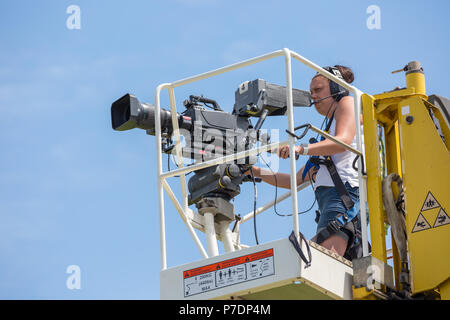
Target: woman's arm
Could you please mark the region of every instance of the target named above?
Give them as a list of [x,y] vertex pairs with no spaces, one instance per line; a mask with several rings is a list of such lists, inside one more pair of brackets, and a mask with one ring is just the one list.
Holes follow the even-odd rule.
[[[335,138],[349,145],[351,144],[354,138],[356,130],[355,129],[355,120],[353,98],[348,96],[341,99],[336,109],[334,117],[336,122]],[[331,155],[343,152],[347,149],[328,139],[326,139],[320,142],[308,145],[308,155]],[[298,146],[297,152],[303,153],[303,147]]]
[[[272,185],[283,188],[290,189],[290,174],[277,172],[275,175],[269,170],[260,168],[256,166],[252,167],[255,177],[260,177],[265,182]],[[296,173],[297,181],[297,186],[306,181],[309,181],[311,176],[312,176],[313,172],[311,172],[305,176],[305,180],[302,182],[302,176],[305,166],[304,166]],[[313,170],[315,169],[310,169]]]
[[[347,95],[340,100],[336,109],[334,116],[336,123],[335,137],[341,141],[350,145],[355,135],[355,120],[353,98]],[[266,183],[283,188],[290,189],[290,174],[284,173],[275,173],[275,176],[270,170],[262,169],[256,166],[253,166],[254,175],[261,178]],[[308,155],[314,155],[318,156],[323,155],[331,155],[343,152],[347,149],[328,139],[326,139],[320,142],[308,145]],[[303,166],[297,173],[297,185],[310,180],[316,169],[312,169],[305,177],[305,181],[302,180],[302,176],[305,166]],[[289,146],[284,146],[278,150],[278,155],[283,158],[287,158],[289,154]],[[304,148],[300,146],[296,146],[296,152],[302,154]]]
[[[349,145],[350,145],[353,140],[356,131],[355,126],[355,120],[353,98],[348,96],[346,96],[340,100],[335,112],[334,118],[336,122],[335,138]],[[318,156],[323,155],[332,155],[343,152],[347,149],[332,141],[325,138],[325,140],[312,144],[308,144],[308,155]],[[289,146],[285,146],[279,149],[278,154],[281,158],[286,159],[289,155]],[[295,146],[296,153],[303,154],[303,146]]]

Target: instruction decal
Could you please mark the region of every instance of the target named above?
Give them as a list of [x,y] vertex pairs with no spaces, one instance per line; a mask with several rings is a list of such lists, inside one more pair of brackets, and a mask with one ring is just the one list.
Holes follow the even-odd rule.
[[273,275],[275,274],[274,265],[274,258],[273,249],[266,250],[222,261],[212,264],[184,271],[183,274],[184,297],[188,297],[193,295],[202,293],[232,285],[257,279]]
[[[450,224],[450,217],[441,206],[434,195],[429,190],[417,219],[413,227],[412,232],[413,233],[430,229],[435,228],[449,224]],[[427,221],[423,214],[424,211],[431,210],[437,208],[439,209],[438,213],[432,227],[428,221]]]

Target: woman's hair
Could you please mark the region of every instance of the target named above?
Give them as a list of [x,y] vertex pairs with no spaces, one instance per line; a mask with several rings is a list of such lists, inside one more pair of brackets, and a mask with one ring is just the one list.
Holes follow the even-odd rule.
[[[352,70],[348,67],[340,65],[335,65],[334,68],[337,68],[346,82],[348,83],[352,83],[354,80],[354,75]],[[317,73],[313,78],[318,77],[316,76],[321,76],[321,74]]]
[[342,76],[347,83],[352,83],[354,80],[354,75],[352,70],[348,67],[340,65],[335,65],[335,69],[336,67],[340,72]]

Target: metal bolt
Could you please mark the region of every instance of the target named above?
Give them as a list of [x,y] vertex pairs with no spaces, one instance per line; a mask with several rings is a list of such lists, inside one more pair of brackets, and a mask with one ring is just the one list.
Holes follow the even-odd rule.
[[410,115],[408,115],[405,120],[407,120],[405,121],[409,124],[412,124],[413,120],[414,122],[414,117]]

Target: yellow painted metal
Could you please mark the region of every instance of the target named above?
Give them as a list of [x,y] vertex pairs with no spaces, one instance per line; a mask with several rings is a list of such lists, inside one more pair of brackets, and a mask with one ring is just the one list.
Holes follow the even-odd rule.
[[[402,174],[401,165],[400,149],[398,141],[399,141],[399,137],[398,120],[389,128],[391,129],[385,127],[385,138],[386,160],[386,166],[388,174],[393,173],[397,173],[401,178]],[[400,290],[400,276],[401,264],[397,247],[393,236],[391,232],[391,236],[393,259],[393,267],[395,282],[395,286],[397,290]],[[392,184],[394,198],[398,196],[397,184]]]
[[386,254],[385,233],[384,226],[385,216],[382,199],[382,178],[380,175],[380,168],[381,164],[379,150],[379,143],[376,113],[374,106],[374,97],[363,93],[362,99],[364,134],[364,143],[367,178],[367,193],[369,212],[372,256],[386,263]]
[[406,223],[412,285],[412,292],[416,293],[434,289],[447,280],[450,275],[450,223],[447,224],[450,214],[450,155],[446,145],[442,141],[428,112],[425,102],[417,96],[404,99],[398,106],[402,166],[403,172],[403,183],[406,190]]
[[407,72],[406,75],[406,84],[408,89],[410,89],[414,88],[415,94],[420,95],[422,98],[427,99],[426,93],[425,82],[425,78],[423,72],[424,71],[416,71],[412,72]]
[[439,286],[440,295],[442,300],[450,300],[450,279],[446,279],[448,280],[446,281]]
[[[382,124],[385,131],[385,145],[387,174],[396,173],[402,177],[405,194],[406,222],[412,295],[423,292],[433,292],[438,289],[443,299],[450,299],[450,206],[450,129],[439,110],[427,102],[424,73],[418,69],[406,72],[406,88],[371,96],[366,94],[362,96],[366,164],[372,255],[386,263],[386,248],[383,224],[385,220],[385,212],[382,204],[381,181],[379,166],[378,139],[377,124]],[[396,283],[396,288],[400,289],[399,283],[400,261],[393,238],[393,260]],[[364,288],[353,288],[354,299],[370,299],[376,297]],[[429,113],[430,108],[441,125],[445,143],[441,139]],[[394,196],[398,194],[397,187],[393,185]],[[407,66],[418,66],[411,63]]]
[[402,176],[401,161],[400,148],[399,141],[400,137],[399,136],[399,132],[398,121],[395,121],[393,125],[389,128],[385,128],[385,141],[386,157],[386,161],[387,173],[396,173]]
[[[415,93],[415,89],[413,88],[403,88],[405,89],[401,89],[395,90],[373,95],[378,104],[384,103],[382,104],[394,103],[399,101],[405,97],[407,96],[414,95]],[[380,112],[385,111],[381,108],[377,106],[377,112]]]
[[366,287],[362,287],[360,288],[353,288],[353,300],[377,300],[377,297],[374,295],[373,290],[367,290]]

